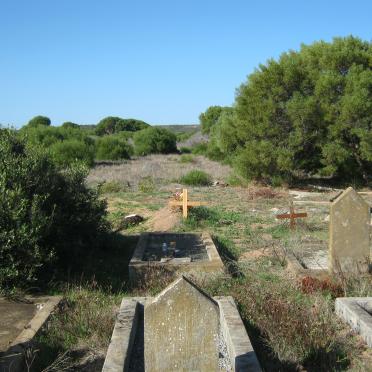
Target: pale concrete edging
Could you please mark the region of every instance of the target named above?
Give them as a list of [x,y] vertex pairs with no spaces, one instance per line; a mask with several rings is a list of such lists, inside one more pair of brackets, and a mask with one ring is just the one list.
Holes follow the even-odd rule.
[[372,347],[372,317],[371,313],[372,309],[372,297],[345,297],[343,298],[337,298],[335,302],[335,310],[338,315],[345,321],[350,325],[353,330],[360,334],[360,335],[365,341],[369,347]]

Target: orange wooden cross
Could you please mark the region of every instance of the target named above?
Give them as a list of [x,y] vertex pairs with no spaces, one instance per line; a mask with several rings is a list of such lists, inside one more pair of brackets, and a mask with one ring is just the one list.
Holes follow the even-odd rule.
[[280,214],[275,217],[278,219],[290,219],[290,228],[293,229],[295,228],[296,224],[296,218],[300,218],[307,217],[307,213],[295,213],[293,205],[293,201],[291,201],[290,204],[290,213],[288,214]]
[[173,200],[169,202],[170,207],[171,206],[181,206],[183,211],[183,218],[187,218],[188,214],[188,208],[197,206],[206,205],[207,205],[207,203],[198,201],[189,201],[188,198],[188,191],[187,189],[183,189],[183,191],[181,195],[181,200],[177,201],[178,200]]

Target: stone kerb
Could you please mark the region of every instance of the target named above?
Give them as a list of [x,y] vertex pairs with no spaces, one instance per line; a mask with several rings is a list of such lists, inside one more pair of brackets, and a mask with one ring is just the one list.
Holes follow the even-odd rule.
[[332,203],[330,209],[329,242],[329,264],[330,272],[340,271],[347,272],[364,272],[368,271],[368,263],[370,255],[370,207],[363,199],[353,188],[349,187],[338,197]]
[[145,305],[144,316],[144,326],[145,360],[146,372],[171,371],[217,371],[219,358],[216,345],[217,339],[219,337],[220,323],[219,305],[183,276],[169,286],[155,298]]
[[343,320],[349,324],[354,331],[360,334],[369,347],[372,347],[372,297],[347,297],[345,298],[337,298],[335,302],[335,311]]

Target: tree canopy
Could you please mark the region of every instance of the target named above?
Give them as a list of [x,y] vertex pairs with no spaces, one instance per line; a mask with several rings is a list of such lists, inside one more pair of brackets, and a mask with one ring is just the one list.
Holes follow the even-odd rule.
[[128,131],[133,132],[141,130],[146,128],[150,125],[140,120],[134,119],[125,119],[118,117],[109,116],[101,120],[97,125],[96,130],[96,134],[100,136],[104,135],[108,135],[116,133],[123,131]]
[[40,125],[45,126],[49,126],[51,125],[51,121],[48,117],[39,115],[34,117],[28,122],[27,126],[30,127],[36,127]]
[[230,111],[233,109],[230,107],[214,106],[210,106],[205,112],[200,114],[199,118],[201,126],[202,133],[205,134],[209,134],[213,126],[218,122],[219,118],[223,112]]
[[342,175],[343,179],[353,179],[363,177],[366,181],[371,174],[372,153],[372,44],[351,36],[344,38],[336,38],[330,43],[322,41],[309,45],[302,45],[299,51],[290,51],[281,55],[278,61],[272,59],[258,68],[238,90],[232,116],[221,119],[213,133],[221,150],[227,157],[233,149],[233,162],[242,175],[248,178],[265,179],[269,180],[274,177],[289,179],[302,174]]

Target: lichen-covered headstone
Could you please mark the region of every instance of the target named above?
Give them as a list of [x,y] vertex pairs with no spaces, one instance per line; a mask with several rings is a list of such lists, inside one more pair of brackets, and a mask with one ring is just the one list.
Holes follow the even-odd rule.
[[363,272],[368,270],[368,262],[370,255],[370,207],[363,199],[353,188],[349,187],[339,196],[335,199],[331,205],[330,211],[329,248],[330,272],[340,271],[345,272]]
[[186,278],[181,277],[169,286],[149,303],[146,304],[144,312],[145,372],[188,371],[203,371],[207,372],[217,371],[219,358],[216,345],[220,327],[220,316],[218,304]]

